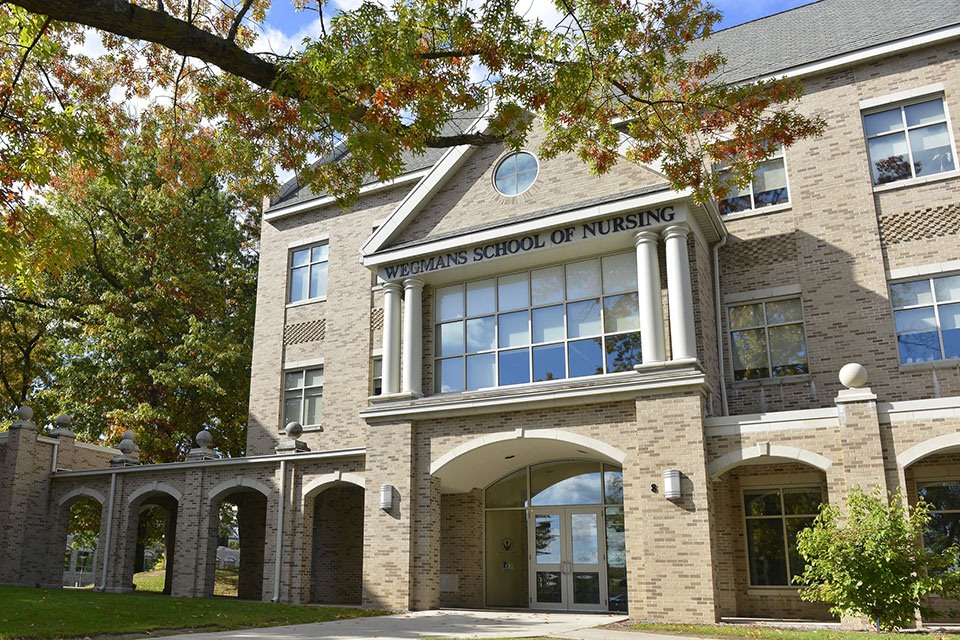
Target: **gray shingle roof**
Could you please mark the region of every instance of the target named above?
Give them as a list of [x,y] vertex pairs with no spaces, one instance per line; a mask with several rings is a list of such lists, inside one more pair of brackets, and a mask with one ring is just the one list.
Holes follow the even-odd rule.
[[822,0],[716,32],[709,38],[698,43],[694,50],[720,50],[727,59],[727,65],[720,79],[726,82],[736,82],[785,71],[791,68],[954,25],[960,24],[960,0]]
[[[809,4],[716,32],[709,38],[693,45],[691,52],[720,50],[727,59],[727,65],[719,79],[725,82],[737,82],[784,71],[820,60],[925,33],[960,23],[960,0],[821,0]],[[283,185],[280,195],[271,206],[285,206],[324,196],[298,184],[295,177]],[[429,149],[422,155],[407,154],[406,174],[433,166],[444,155],[445,149]],[[377,180],[369,175],[363,184],[370,184]],[[463,120],[476,118],[476,114],[465,114]]]

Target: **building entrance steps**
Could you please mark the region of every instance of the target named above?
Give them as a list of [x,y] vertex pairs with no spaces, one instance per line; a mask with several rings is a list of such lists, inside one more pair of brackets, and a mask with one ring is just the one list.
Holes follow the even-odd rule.
[[[263,638],[270,640],[304,640],[308,639],[341,640],[357,640],[371,638],[382,640],[404,640],[424,638],[493,638],[552,637],[579,638],[578,633],[597,626],[625,620],[628,616],[612,614],[579,614],[548,612],[521,612],[458,610],[432,610],[386,616],[264,628],[167,636],[164,640],[218,640]],[[629,633],[636,640],[643,640],[637,634]]]

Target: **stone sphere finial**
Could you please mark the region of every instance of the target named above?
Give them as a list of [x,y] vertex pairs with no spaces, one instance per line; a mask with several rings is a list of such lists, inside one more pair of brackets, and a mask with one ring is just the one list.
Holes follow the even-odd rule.
[[61,414],[55,419],[55,423],[59,429],[60,428],[69,429],[72,425],[72,416],[65,414]]
[[126,430],[123,434],[123,440],[128,440],[132,442],[135,442],[136,436],[135,432],[132,430]]
[[865,367],[858,363],[848,363],[841,368],[839,372],[839,380],[846,388],[861,388],[867,385],[868,377],[868,373]]
[[134,440],[125,438],[118,444],[117,448],[125,455],[130,455],[134,451],[135,447]]
[[285,428],[285,432],[288,437],[293,440],[297,440],[301,436],[303,432],[303,428],[301,424],[297,422],[289,422]]
[[205,429],[198,432],[195,437],[195,440],[201,448],[209,448],[213,441],[213,435],[207,430]]
[[30,406],[25,405],[18,408],[17,413],[20,420],[25,422],[29,421],[33,418],[34,412]]

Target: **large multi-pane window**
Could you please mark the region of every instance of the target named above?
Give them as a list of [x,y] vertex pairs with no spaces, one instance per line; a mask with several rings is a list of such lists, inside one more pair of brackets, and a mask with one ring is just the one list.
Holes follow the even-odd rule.
[[890,289],[901,363],[925,362],[943,359],[960,358],[960,275],[891,284]]
[[729,307],[728,313],[734,380],[789,376],[809,373],[808,361],[805,340],[802,306],[800,298],[785,299],[759,302]]
[[330,246],[326,243],[293,251],[291,255],[289,302],[292,303],[310,299],[325,298],[327,293],[328,250]]
[[750,184],[742,188],[737,185],[732,173],[721,166],[715,167],[720,181],[730,189],[729,195],[718,203],[721,214],[725,215],[733,213],[787,203],[789,199],[786,169],[782,148],[781,147],[772,158],[760,164],[754,174]]
[[950,171],[955,168],[954,154],[942,97],[900,105],[865,114],[863,118],[871,165],[873,183],[877,185]]
[[925,546],[928,550],[940,553],[951,546],[960,544],[960,482],[956,481],[939,482],[922,485],[918,488],[918,495],[931,506],[930,521],[923,536]]
[[792,584],[795,577],[804,572],[805,564],[797,549],[797,534],[810,525],[818,514],[822,500],[822,489],[818,487],[796,488],[744,489],[744,500],[750,580],[752,586],[780,586]]
[[438,288],[435,303],[435,391],[449,392],[595,375],[629,370],[641,361],[636,260],[634,251]]
[[305,427],[321,425],[322,419],[322,404],[324,373],[323,366],[312,368],[288,371],[284,375],[284,406],[282,427],[291,422],[297,422]]

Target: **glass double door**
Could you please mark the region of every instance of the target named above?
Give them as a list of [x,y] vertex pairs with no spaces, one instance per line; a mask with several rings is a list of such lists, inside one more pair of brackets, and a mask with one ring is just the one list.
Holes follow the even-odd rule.
[[566,610],[607,610],[607,583],[603,509],[594,507],[550,507],[531,510],[529,531],[531,608]]

